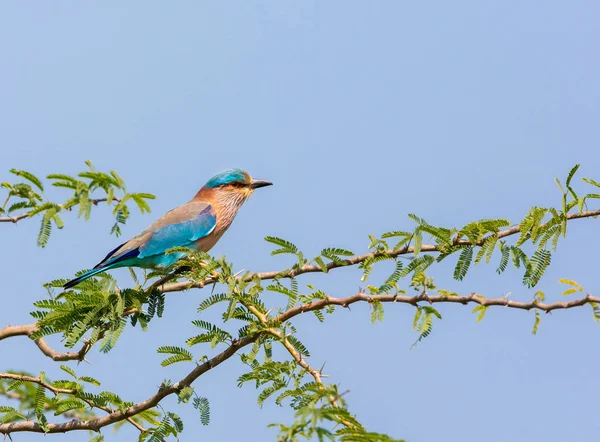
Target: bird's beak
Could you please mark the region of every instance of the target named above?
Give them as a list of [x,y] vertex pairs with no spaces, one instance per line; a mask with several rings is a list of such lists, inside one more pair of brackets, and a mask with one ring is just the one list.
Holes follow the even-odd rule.
[[270,181],[254,179],[250,184],[250,187],[253,189],[261,188],[262,187],[270,186],[274,183],[268,182]]

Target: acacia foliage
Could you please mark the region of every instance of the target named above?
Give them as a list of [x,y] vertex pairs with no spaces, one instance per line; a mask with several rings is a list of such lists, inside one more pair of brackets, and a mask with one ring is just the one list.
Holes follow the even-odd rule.
[[[79,360],[94,347],[108,354],[129,327],[147,328],[166,313],[168,292],[210,285],[216,289],[199,302],[196,317],[190,319],[197,333],[156,350],[165,357],[160,365],[189,364],[191,373],[178,383],[165,379],[154,397],[160,399],[169,393],[177,394],[179,401],[195,407],[202,425],[210,424],[210,399],[197,394],[192,383],[217,363],[237,353],[247,370],[238,377],[238,386],[252,385],[258,390],[257,403],[262,406],[267,401],[293,408],[292,424],[274,424],[279,440],[392,441],[397,439],[367,430],[349,410],[337,384],[323,381],[321,370],[309,365],[310,351],[302,342],[293,320],[302,311],[312,312],[321,323],[343,304],[312,284],[300,284],[300,275],[317,271],[328,273],[334,269],[356,266],[361,270],[362,294],[371,307],[371,323],[384,320],[384,304],[390,300],[407,302],[415,312],[412,327],[417,335],[414,346],[432,334],[435,322],[443,317],[432,304],[419,304],[407,291],[426,296],[432,292],[448,302],[460,295],[438,287],[429,274],[430,268],[443,260],[454,260],[453,278],[460,281],[478,264],[493,264],[501,275],[511,265],[522,272],[522,285],[533,289],[543,276],[560,241],[566,235],[568,220],[600,214],[596,211],[588,211],[588,203],[600,197],[597,193],[578,194],[572,184],[578,165],[570,171],[564,183],[556,180],[561,196],[557,207],[533,207],[517,225],[506,219],[483,219],[458,227],[438,226],[410,213],[413,228],[369,236],[369,251],[361,255],[336,247],[328,247],[310,259],[297,245],[276,236],[264,238],[275,247],[271,255],[291,255],[294,264],[277,272],[239,274],[225,257],[218,258],[183,248],[171,249],[169,253],[187,252],[175,272],[167,276],[151,272],[140,276],[132,271],[132,287],[120,289],[110,274],[100,274],[69,290],[61,290],[68,278],[60,278],[44,284],[48,295],[35,303],[31,314],[36,323],[30,338],[38,341],[48,335],[61,334],[66,349],[83,345]],[[47,380],[43,372],[36,375],[20,371],[0,373],[0,395],[18,405],[0,405],[0,425],[33,419],[43,433],[53,431],[48,417],[93,421],[100,416],[127,412],[138,405],[102,388],[99,380],[78,375],[71,365],[61,365],[66,379]],[[79,216],[89,217],[93,203],[102,200],[113,206],[115,221],[112,232],[118,234],[118,226],[130,214],[126,203],[134,201],[142,212],[149,211],[150,193],[127,194],[123,180],[115,173],[96,172],[89,162],[90,171],[79,174],[79,179],[58,174],[48,175],[54,186],[70,189],[73,194],[61,205],[43,200],[43,181],[27,172],[10,170],[24,182],[2,184],[8,194],[1,212],[8,217],[20,210],[28,211],[18,219],[40,216],[42,225],[38,245],[47,244],[48,223],[63,227],[59,214],[79,204]],[[178,414],[154,405],[133,414],[128,421],[140,430],[140,440],[161,441],[182,433],[184,425]],[[532,332],[537,333],[545,294],[537,290],[533,296],[534,325]],[[391,273],[379,281],[370,280],[374,268],[384,261],[395,261]],[[577,282],[561,278],[567,296],[585,291]],[[205,320],[202,313],[209,309],[219,309],[222,321],[213,324]],[[579,305],[590,304],[594,319],[600,323],[600,306],[590,297]],[[489,306],[482,302],[473,309],[477,321],[482,321]],[[278,301],[265,304],[265,291],[278,295]],[[275,345],[284,349],[285,358],[273,356]],[[600,183],[584,177],[583,181],[597,189]],[[91,441],[102,441],[102,434],[91,434]],[[115,425],[127,423],[123,417]],[[1,427],[9,435],[9,427]]]

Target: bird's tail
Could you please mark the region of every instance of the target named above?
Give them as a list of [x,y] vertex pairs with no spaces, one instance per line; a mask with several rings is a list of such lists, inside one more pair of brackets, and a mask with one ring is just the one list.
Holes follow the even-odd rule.
[[96,268],[90,270],[68,282],[63,286],[64,289],[68,289],[73,287],[85,280],[95,275],[111,268],[113,266],[108,266],[104,267]]

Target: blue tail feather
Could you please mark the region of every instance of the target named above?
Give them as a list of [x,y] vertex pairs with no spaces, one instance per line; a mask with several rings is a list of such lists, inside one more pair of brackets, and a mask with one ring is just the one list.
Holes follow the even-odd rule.
[[111,268],[113,266],[105,266],[107,267],[95,268],[90,270],[83,274],[64,284],[63,288],[68,289],[73,287],[83,281],[95,275]]
[[67,289],[71,288],[83,281],[97,274],[110,269],[114,267],[120,267],[116,265],[128,259],[137,257],[140,253],[138,249],[130,250],[123,254],[111,259],[107,260],[108,257],[116,250],[118,250],[118,248],[108,254],[106,258],[92,269],[76,278],[66,283],[63,287]]

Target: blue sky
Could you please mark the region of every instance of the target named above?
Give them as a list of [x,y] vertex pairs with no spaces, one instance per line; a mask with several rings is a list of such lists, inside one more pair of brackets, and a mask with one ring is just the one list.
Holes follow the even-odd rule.
[[[12,166],[39,174],[79,172],[88,158],[100,169],[116,169],[126,180],[130,190],[156,193],[152,215],[132,214],[123,236],[134,236],[164,212],[188,200],[212,174],[235,166],[276,184],[253,195],[213,253],[224,254],[240,268],[260,271],[281,268],[289,263],[282,257],[271,257],[263,236],[275,234],[296,242],[309,255],[333,245],[364,253],[368,235],[412,226],[405,214],[416,213],[435,225],[458,226],[477,218],[508,217],[516,223],[532,205],[560,205],[554,176],[564,177],[574,163],[582,163],[581,175],[599,179],[600,62],[597,55],[599,3],[590,1],[448,2],[264,1],[214,2],[41,2],[33,6],[17,1],[0,5],[0,181]],[[326,372],[348,392],[350,408],[368,428],[415,442],[437,440],[484,441],[593,441],[600,431],[597,413],[600,326],[593,321],[588,307],[544,316],[537,336],[532,336],[533,314],[499,308],[488,311],[484,321],[477,324],[469,306],[441,306],[443,318],[430,338],[411,351],[413,309],[403,305],[386,307],[386,320],[372,327],[366,305],[339,312],[322,326],[311,316],[299,320],[299,336],[310,349],[314,366],[326,362]],[[89,223],[67,215],[65,230],[54,233],[46,250],[35,247],[38,222],[1,226],[3,285],[0,325],[30,322],[31,303],[45,295],[41,283],[93,265],[119,242],[109,235],[109,211],[99,207]],[[180,344],[194,332],[190,322],[205,291],[170,294],[164,318],[151,324],[150,331],[129,330],[109,356],[94,351],[78,372],[103,379],[103,387],[137,402],[150,396],[163,378],[178,379],[187,367],[160,368],[157,346]],[[267,423],[291,420],[291,410],[270,403],[260,409],[252,386],[237,389],[236,379],[244,368],[233,359],[194,384],[198,392],[212,401],[212,425],[202,428],[193,408],[166,403],[185,418],[186,428],[180,440],[275,440]],[[553,299],[560,299],[559,277],[572,278],[597,295],[597,220],[574,221],[540,287]],[[521,273],[512,269],[499,278],[493,266],[475,268],[462,283],[453,282],[449,265],[433,271],[439,285],[459,291],[529,300],[533,294],[521,287]],[[51,378],[60,372],[25,339],[3,341],[0,369],[45,370]],[[352,295],[360,284],[358,271],[343,269],[324,276],[305,275],[300,282],[320,284],[332,296]],[[107,441],[134,441],[135,430],[125,428],[115,435],[105,430]],[[24,442],[41,440],[42,436],[19,434],[13,439]],[[51,437],[68,441],[84,440],[82,433]],[[130,284],[126,271],[115,271],[123,285]]]

